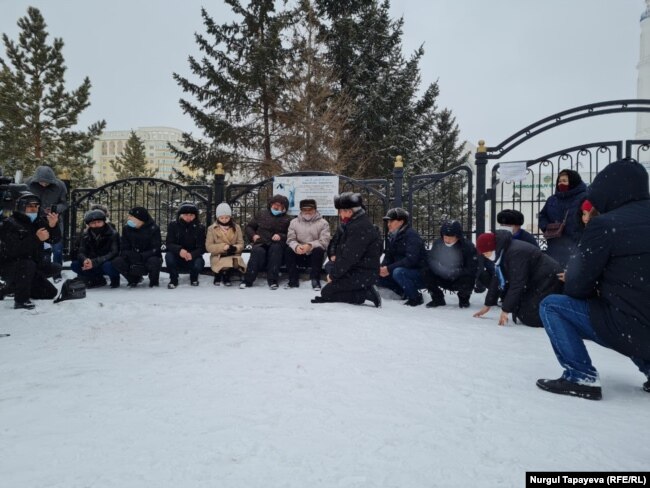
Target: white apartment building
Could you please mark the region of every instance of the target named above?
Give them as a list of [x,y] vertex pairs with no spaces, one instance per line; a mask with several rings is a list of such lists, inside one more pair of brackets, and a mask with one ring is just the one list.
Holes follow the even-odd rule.
[[[178,129],[167,127],[141,127],[134,131],[143,142],[145,146],[146,160],[149,168],[157,170],[155,178],[169,179],[174,168],[188,175],[188,170],[184,168],[180,160],[176,158],[168,147],[168,142],[180,146],[182,132]],[[121,130],[119,131],[106,131],[95,141],[92,153],[92,158],[94,162],[93,173],[97,184],[101,185],[115,180],[116,176],[109,163],[115,160],[117,156],[122,154],[131,132],[130,130]]]

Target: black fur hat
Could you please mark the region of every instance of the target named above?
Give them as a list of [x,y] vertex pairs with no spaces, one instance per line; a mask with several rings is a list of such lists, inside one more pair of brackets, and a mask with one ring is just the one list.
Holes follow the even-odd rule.
[[524,223],[524,215],[520,211],[512,209],[505,209],[497,214],[497,223],[508,226],[515,226],[513,225],[522,226]]
[[357,193],[349,192],[344,192],[339,195],[334,197],[334,204],[336,209],[350,209],[363,206],[363,202],[361,194]]
[[387,214],[382,219],[386,221],[389,220],[400,220],[405,222],[409,222],[409,213],[405,209],[400,207],[396,207],[388,210]]
[[192,202],[182,202],[177,212],[177,214],[178,218],[182,214],[188,213],[193,214],[198,218],[199,216],[199,211],[197,205]]
[[460,222],[456,220],[450,220],[442,223],[440,231],[441,236],[452,236],[457,237],[462,240],[463,234],[462,226]]
[[134,217],[143,222],[147,222],[152,219],[151,218],[146,208],[142,207],[134,207],[129,211],[129,215],[130,215]]
[[103,211],[98,209],[94,209],[87,212],[84,216],[84,221],[87,225],[88,224],[93,221],[98,221],[100,220],[106,222],[106,215]]
[[315,199],[304,199],[300,201],[299,206],[301,209],[304,208],[310,208],[317,209],[317,204]]

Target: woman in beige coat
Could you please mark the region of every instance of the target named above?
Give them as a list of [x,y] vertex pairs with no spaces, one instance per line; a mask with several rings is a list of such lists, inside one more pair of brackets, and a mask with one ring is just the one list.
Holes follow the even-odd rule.
[[216,213],[217,220],[207,229],[206,240],[206,249],[211,255],[210,262],[212,271],[215,273],[214,281],[214,285],[219,286],[223,280],[224,286],[231,286],[231,277],[234,270],[244,274],[247,266],[241,256],[244,246],[243,234],[241,228],[232,218],[232,209],[227,203],[223,202],[217,206]]

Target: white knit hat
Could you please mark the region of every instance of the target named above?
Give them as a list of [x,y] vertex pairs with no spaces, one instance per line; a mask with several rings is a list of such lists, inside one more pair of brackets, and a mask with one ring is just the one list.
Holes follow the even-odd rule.
[[225,202],[222,202],[217,206],[216,211],[216,216],[217,218],[223,216],[232,216],[232,210],[229,204]]

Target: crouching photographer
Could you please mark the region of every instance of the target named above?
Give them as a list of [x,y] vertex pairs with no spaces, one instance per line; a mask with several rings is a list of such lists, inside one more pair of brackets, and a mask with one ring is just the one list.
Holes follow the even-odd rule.
[[10,217],[3,219],[0,225],[0,275],[7,284],[0,298],[11,293],[14,294],[14,309],[33,309],[35,305],[29,299],[52,299],[57,295],[57,289],[47,278],[61,273],[61,266],[46,259],[42,243],[56,244],[61,238],[57,215],[52,213],[45,215],[40,211],[40,199],[35,195],[26,191],[21,191],[16,195],[13,213]]

